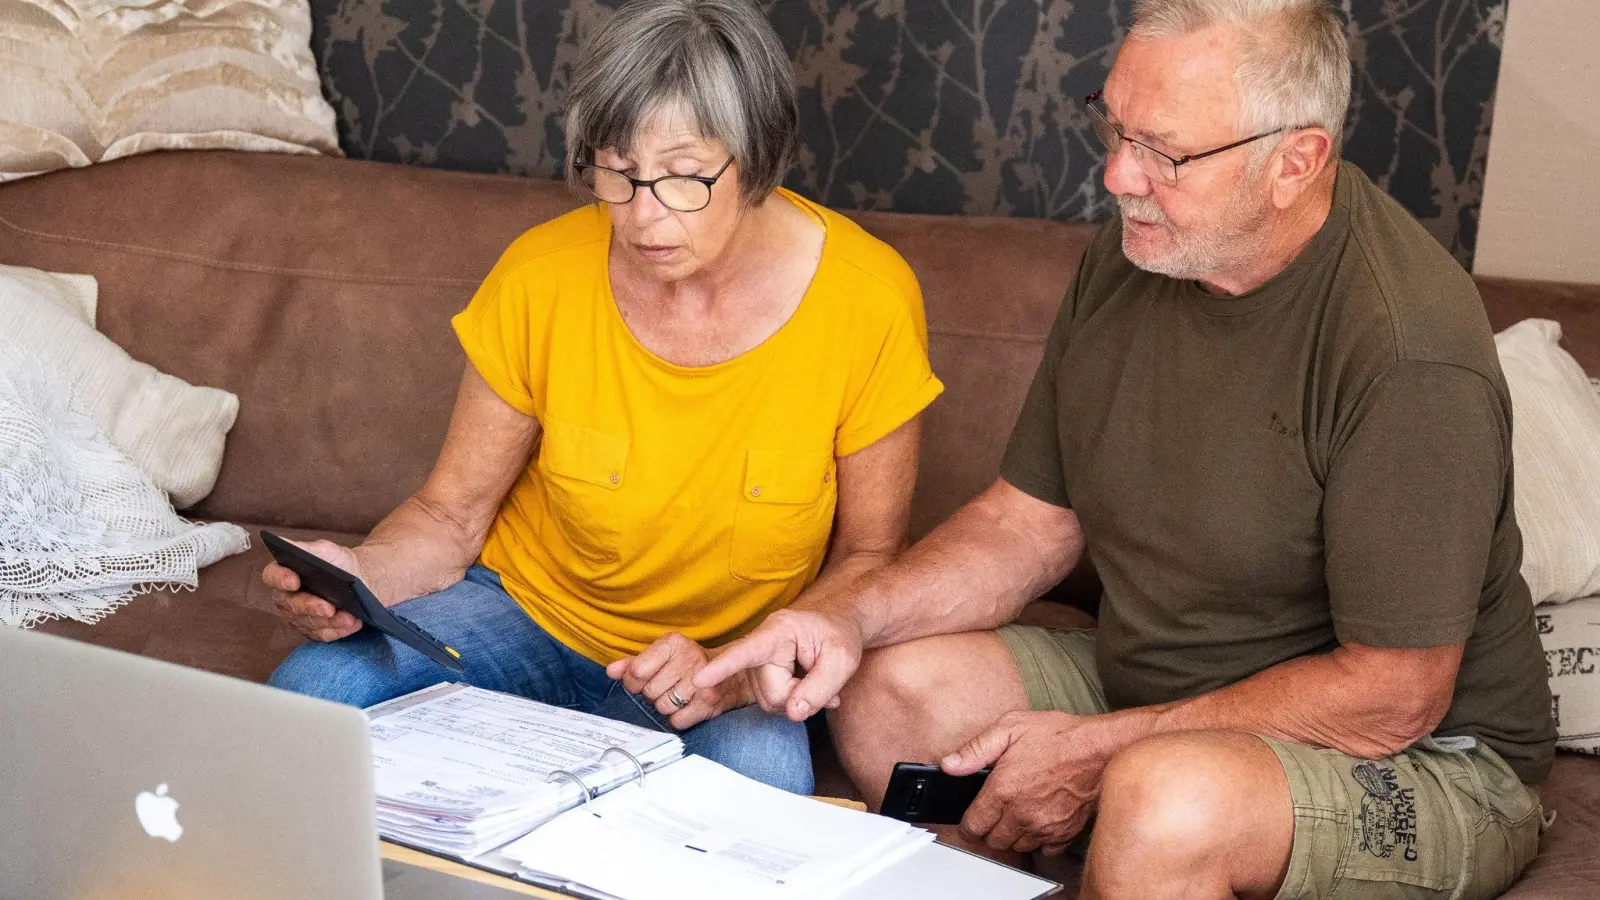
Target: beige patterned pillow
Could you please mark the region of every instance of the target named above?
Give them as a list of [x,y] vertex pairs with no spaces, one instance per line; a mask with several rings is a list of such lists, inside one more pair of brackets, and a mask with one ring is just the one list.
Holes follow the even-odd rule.
[[310,14],[307,0],[150,0],[0,0],[0,181],[162,149],[216,148],[338,155],[333,109],[322,97],[316,66],[310,51]]

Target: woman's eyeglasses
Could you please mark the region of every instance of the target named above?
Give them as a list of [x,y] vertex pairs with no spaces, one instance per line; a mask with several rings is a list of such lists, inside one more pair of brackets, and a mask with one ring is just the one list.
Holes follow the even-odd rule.
[[586,189],[599,200],[613,204],[625,204],[631,201],[639,188],[649,188],[664,207],[681,212],[694,212],[705,208],[711,201],[711,190],[733,161],[731,156],[713,176],[690,176],[672,175],[649,180],[635,179],[617,170],[587,163],[574,163],[573,167]]

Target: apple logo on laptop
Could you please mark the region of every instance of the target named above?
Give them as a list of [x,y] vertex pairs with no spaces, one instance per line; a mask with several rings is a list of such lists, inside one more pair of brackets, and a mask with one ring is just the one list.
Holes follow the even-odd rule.
[[177,821],[176,814],[179,805],[178,801],[167,795],[168,785],[164,783],[159,785],[154,793],[146,791],[138,793],[135,803],[136,814],[142,828],[151,836],[165,839],[170,842],[176,842],[181,836],[184,830],[181,824]]

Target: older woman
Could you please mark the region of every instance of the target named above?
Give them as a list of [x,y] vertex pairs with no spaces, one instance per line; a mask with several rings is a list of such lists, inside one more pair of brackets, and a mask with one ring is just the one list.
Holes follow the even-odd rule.
[[[918,444],[917,415],[942,389],[928,367],[920,291],[903,259],[848,220],[777,186],[793,152],[797,116],[791,67],[768,23],[749,0],[637,0],[616,11],[574,73],[567,123],[570,178],[597,202],[526,232],[507,250],[454,326],[469,361],[441,456],[425,485],[352,550],[321,541],[308,548],[363,578],[381,600],[461,652],[466,682],[652,727],[682,729],[686,748],[781,788],[809,792],[813,781],[804,725],[761,711],[747,682],[696,691],[691,678],[715,651],[806,591],[833,590],[891,557],[904,543]],[[271,678],[278,687],[366,706],[452,677],[442,668],[299,589],[293,572],[269,565],[263,574],[285,616],[314,641],[296,650]]]

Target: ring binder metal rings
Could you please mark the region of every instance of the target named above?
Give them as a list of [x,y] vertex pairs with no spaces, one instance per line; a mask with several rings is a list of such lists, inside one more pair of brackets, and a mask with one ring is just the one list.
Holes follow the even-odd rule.
[[635,767],[638,773],[637,781],[643,788],[645,781],[645,768],[634,754],[619,746],[614,746],[605,750],[601,755],[602,759],[613,753],[617,753],[626,757]]
[[547,781],[556,781],[564,778],[570,780],[578,786],[580,790],[585,810],[587,812],[594,793],[580,778],[566,770],[554,770],[548,776]]

